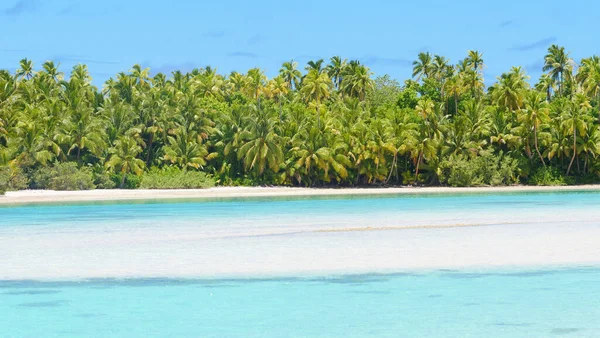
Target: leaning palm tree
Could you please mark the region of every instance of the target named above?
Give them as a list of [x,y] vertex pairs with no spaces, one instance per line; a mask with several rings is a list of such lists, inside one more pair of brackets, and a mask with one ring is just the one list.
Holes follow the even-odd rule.
[[109,169],[120,173],[121,179],[120,188],[124,187],[126,176],[131,173],[135,173],[137,175],[141,175],[145,166],[145,164],[143,160],[137,158],[137,155],[141,153],[142,149],[134,138],[130,136],[123,136],[116,141],[114,146],[109,150],[110,156],[109,160],[106,162],[105,166]]
[[540,126],[544,123],[549,120],[549,110],[547,101],[546,101],[543,93],[536,91],[531,91],[526,95],[528,95],[525,100],[524,108],[519,111],[518,121],[522,123],[522,126],[528,129],[527,132],[531,132],[533,135],[535,149],[538,156],[543,165],[546,166],[544,159],[539,149],[538,142],[538,137]]
[[551,45],[548,50],[548,52],[545,57],[545,62],[543,67],[543,71],[548,71],[550,76],[558,86],[559,95],[563,94],[564,85],[565,81],[571,79],[574,63],[566,51],[564,47],[560,47],[556,45]]

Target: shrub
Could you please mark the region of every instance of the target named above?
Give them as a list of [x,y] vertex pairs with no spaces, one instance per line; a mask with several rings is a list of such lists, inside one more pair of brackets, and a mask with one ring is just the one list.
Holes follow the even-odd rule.
[[[123,189],[136,189],[140,187],[141,179],[140,177],[134,174],[127,174],[125,178]],[[122,177],[123,176],[119,173],[115,173],[109,176],[114,185],[113,187],[119,187],[121,183]]]
[[4,194],[6,191],[13,190],[18,190],[27,189],[29,181],[27,177],[19,167],[6,166],[2,166],[0,169],[0,194]]
[[518,182],[518,164],[516,160],[508,156],[502,154],[496,155],[490,153],[484,154],[473,159],[466,158],[462,156],[456,156],[443,161],[440,165],[440,173],[439,178],[441,183],[456,187],[483,186],[489,185],[494,186],[514,184]]
[[97,164],[92,167],[93,179],[94,183],[97,189],[114,189],[118,184],[114,182],[110,173],[105,170],[104,166],[100,165],[101,164]]
[[161,169],[154,168],[142,176],[140,187],[146,189],[181,189],[204,188],[214,187],[215,183],[214,180],[211,176],[199,171],[184,171],[177,168]]
[[61,190],[87,190],[95,188],[92,171],[91,168],[87,167],[78,168],[77,164],[73,162],[66,162],[64,163],[57,163],[50,167],[42,167],[35,171],[33,175],[32,188],[40,189]]
[[566,185],[567,183],[564,177],[558,168],[548,167],[542,167],[535,171],[533,175],[529,179],[529,183],[533,185],[542,186],[555,186]]

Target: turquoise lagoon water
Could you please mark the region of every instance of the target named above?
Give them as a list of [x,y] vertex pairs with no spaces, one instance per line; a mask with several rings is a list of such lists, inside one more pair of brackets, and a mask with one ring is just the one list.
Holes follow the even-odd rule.
[[[16,276],[0,281],[0,337],[482,337],[548,337],[555,336],[600,337],[600,265],[574,265],[557,267],[483,267],[475,269],[441,269],[381,274],[360,274],[320,273],[317,277],[289,274],[280,278],[169,278],[84,279],[67,281],[27,280]],[[314,230],[351,228],[365,226],[398,226],[470,223],[492,224],[515,221],[536,224],[535,232],[552,223],[549,231],[558,234],[567,227],[580,231],[599,228],[600,220],[597,210],[600,200],[600,192],[493,194],[317,198],[289,198],[175,202],[159,201],[112,203],[37,205],[0,207],[0,252],[5,263],[0,262],[0,275],[20,262],[16,253],[42,249],[33,239],[40,237],[63,239],[73,235],[91,237],[117,233],[142,236],[152,233],[166,234],[184,229],[181,233],[216,238],[226,243],[230,236],[253,239],[276,234],[275,241],[288,240],[292,244],[321,238]],[[345,236],[364,236],[359,233],[329,234],[331,243],[343,240]],[[365,238],[385,238],[386,233],[364,233]],[[453,241],[460,240],[463,229],[457,229]],[[65,252],[65,256],[77,256],[84,251]],[[430,232],[427,236],[435,237],[446,232]],[[41,254],[36,263],[43,265],[45,257]],[[297,232],[311,234],[298,237]]]
[[420,274],[357,275],[316,278],[205,280],[184,280],[152,279],[119,281],[113,280],[61,283],[25,281],[0,282],[0,326],[3,337],[550,337],[554,336],[597,337],[600,333],[600,268],[570,268],[569,269],[501,272],[434,271]]

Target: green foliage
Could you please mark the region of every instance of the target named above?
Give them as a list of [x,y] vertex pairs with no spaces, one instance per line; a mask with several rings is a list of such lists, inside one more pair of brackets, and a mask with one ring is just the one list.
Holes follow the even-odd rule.
[[107,171],[106,171],[104,167],[100,165],[96,165],[92,167],[94,185],[96,186],[96,189],[112,189],[116,187],[118,183],[115,183],[112,178],[112,175]]
[[[486,92],[484,78],[489,80],[482,53],[471,51],[453,65],[448,58],[427,52],[419,53],[413,65],[413,79],[399,82],[386,75],[375,77],[365,64],[337,56],[324,60],[309,61],[305,68],[294,61],[284,62],[277,77],[269,79],[261,69],[253,68],[244,73],[219,74],[216,69],[209,67],[150,77],[151,71],[136,65],[108,80],[105,84],[94,86],[86,66],[79,64],[65,77],[51,61],[37,67],[29,60],[22,60],[15,73],[0,70],[0,164],[11,166],[3,177],[7,189],[37,188],[136,188],[140,185],[162,187],[195,186],[204,179],[190,180],[179,172],[184,169],[192,177],[199,170],[210,174],[222,185],[351,186],[368,186],[414,184],[443,184],[461,186],[514,184],[519,176],[532,185],[564,180],[565,184],[596,182],[600,171],[600,57],[584,58],[578,67],[563,47],[551,46],[544,58],[545,72],[537,84],[530,83],[524,68],[514,67],[499,76]],[[545,167],[552,168],[550,174],[539,171]]]
[[471,159],[460,156],[453,157],[442,162],[440,166],[440,173],[439,178],[441,183],[456,187],[485,186],[497,186],[514,184],[518,182],[518,166],[517,161],[508,156],[490,154],[487,154]]
[[567,181],[564,176],[557,168],[547,167],[542,167],[535,171],[530,177],[528,183],[532,185],[543,186],[559,186],[566,185]]
[[8,191],[8,186],[10,178],[10,168],[3,166],[4,167],[0,167],[0,195],[4,195],[6,191],[7,189]]
[[95,188],[93,176],[91,168],[87,167],[78,168],[77,164],[73,162],[67,162],[65,163],[56,163],[50,167],[41,167],[34,172],[31,184],[31,188],[38,189],[63,190],[89,190]]
[[18,190],[27,189],[29,182],[29,180],[20,167],[10,166],[0,166],[0,193],[3,194],[7,191],[14,190]]
[[398,96],[397,102],[398,108],[407,108],[414,109],[419,101],[419,84],[413,81],[409,80],[404,83],[405,84]]
[[214,179],[212,177],[201,171],[183,170],[177,168],[161,169],[155,168],[141,176],[140,188],[147,189],[190,189],[209,188],[215,185]]
[[110,177],[114,185],[114,187],[119,187],[122,189],[136,189],[140,187],[141,182],[141,178],[140,176],[132,175],[126,175],[124,178],[122,173],[114,173],[109,176]]

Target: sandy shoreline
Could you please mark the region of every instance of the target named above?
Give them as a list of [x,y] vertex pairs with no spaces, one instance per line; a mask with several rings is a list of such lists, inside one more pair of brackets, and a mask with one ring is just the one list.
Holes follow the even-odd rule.
[[492,187],[462,188],[440,187],[429,187],[419,188],[413,187],[391,188],[342,188],[338,189],[316,188],[268,187],[218,187],[206,189],[145,190],[141,189],[135,190],[104,190],[68,191],[31,190],[8,192],[4,196],[0,196],[0,204],[15,204],[92,201],[107,201],[161,199],[167,199],[171,200],[182,199],[240,198],[249,197],[283,197],[306,196],[338,196],[351,195],[436,194],[491,193],[540,192],[575,191],[600,191],[600,185],[586,185],[582,186],[568,186],[550,187],[528,186]]
[[599,194],[573,195],[504,195],[500,193],[546,191],[600,191],[598,186],[552,188],[525,187],[460,189],[442,188],[353,189],[247,188],[216,188],[204,190],[142,191],[94,191],[72,192],[34,191],[13,192],[1,199],[6,203],[35,203],[76,201],[187,198],[226,198],[260,196],[321,196],[351,194],[497,193],[501,195],[454,198],[363,200],[328,200],[263,203],[149,204],[97,205],[87,208],[38,208],[26,212],[17,208],[0,208],[0,280],[77,280],[95,278],[198,278],[328,275],[367,273],[390,273],[410,270],[524,268],[566,266],[600,266],[600,229]]

